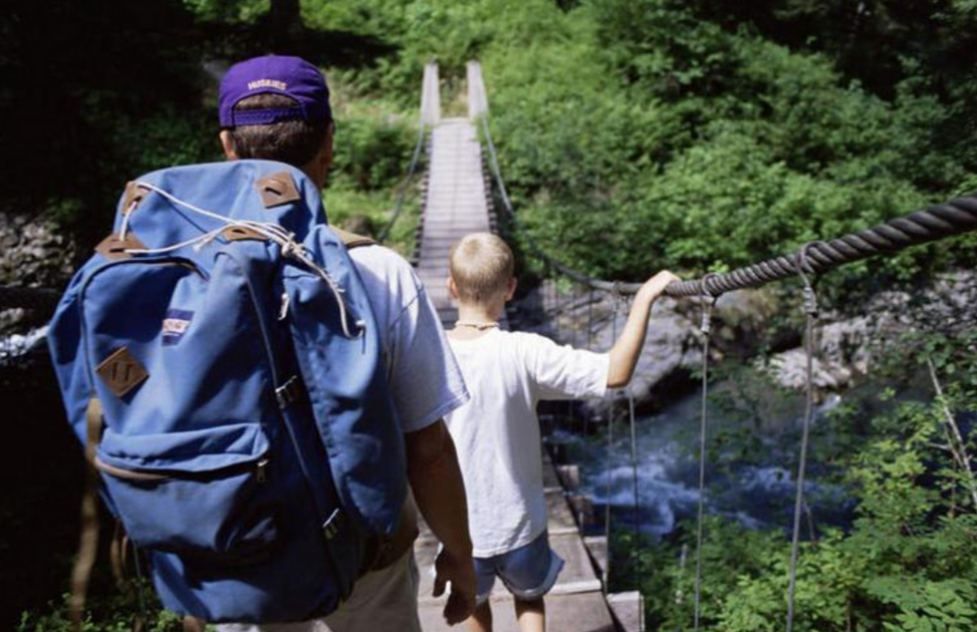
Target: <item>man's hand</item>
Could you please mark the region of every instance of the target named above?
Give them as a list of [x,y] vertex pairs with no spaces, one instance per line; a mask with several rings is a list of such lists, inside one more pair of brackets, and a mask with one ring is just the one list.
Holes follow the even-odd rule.
[[424,429],[405,434],[407,453],[408,476],[418,507],[426,522],[443,546],[435,562],[436,576],[433,595],[438,596],[444,593],[447,582],[451,582],[451,590],[443,615],[451,626],[468,618],[474,608],[475,580],[471,541],[468,526],[465,490],[454,444],[442,419]]
[[436,575],[433,594],[436,598],[444,593],[447,581],[451,583],[451,588],[447,603],[443,612],[444,618],[449,625],[456,625],[469,617],[474,609],[476,584],[473,561],[470,555],[465,557],[457,557],[449,553],[446,549],[442,549],[438,555],[435,564]]

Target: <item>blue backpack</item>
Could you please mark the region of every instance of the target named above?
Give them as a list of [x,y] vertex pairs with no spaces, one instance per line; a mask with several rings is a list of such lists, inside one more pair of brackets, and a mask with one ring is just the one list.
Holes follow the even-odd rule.
[[172,168],[153,172],[129,184],[121,200],[113,233],[76,275],[61,300],[49,330],[49,344],[69,420],[99,476],[101,497],[151,563],[154,585],[166,609],[211,622],[271,622],[304,620],[330,613],[348,596],[377,541],[393,533],[406,492],[404,446],[389,393],[377,327],[368,297],[341,238],[327,224],[318,190],[302,172],[282,163],[250,160]]

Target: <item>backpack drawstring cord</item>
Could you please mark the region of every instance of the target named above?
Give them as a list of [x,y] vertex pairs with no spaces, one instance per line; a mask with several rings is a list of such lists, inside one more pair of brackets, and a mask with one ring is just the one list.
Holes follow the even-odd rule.
[[[343,296],[344,292],[330,275],[310,258],[301,243],[296,242],[294,233],[289,232],[278,225],[270,223],[244,220],[236,220],[196,206],[179,198],[155,185],[140,181],[135,185],[156,192],[171,202],[194,212],[222,222],[226,225],[241,227],[255,231],[281,247],[282,255],[299,261],[311,270],[327,284],[339,304],[341,323],[344,334],[350,338],[358,337],[350,331],[346,304]],[[222,227],[176,245],[153,249],[125,249],[126,254],[163,254],[191,246],[199,249],[212,241],[225,229]],[[123,220],[121,238],[127,229],[128,215]]]

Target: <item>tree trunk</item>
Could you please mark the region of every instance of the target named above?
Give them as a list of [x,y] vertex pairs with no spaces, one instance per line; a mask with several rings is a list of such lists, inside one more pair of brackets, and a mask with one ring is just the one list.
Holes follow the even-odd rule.
[[300,0],[270,0],[270,9],[269,13],[271,32],[271,39],[276,52],[301,54],[304,29],[301,16]]

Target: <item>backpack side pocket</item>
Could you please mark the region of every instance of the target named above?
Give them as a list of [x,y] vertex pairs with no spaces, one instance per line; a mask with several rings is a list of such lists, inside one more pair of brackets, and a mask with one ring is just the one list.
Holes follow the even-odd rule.
[[163,434],[124,436],[107,429],[97,450],[95,464],[119,510],[128,535],[136,545],[183,555],[189,559],[207,557],[234,563],[246,562],[268,554],[279,535],[276,502],[261,491],[268,484],[269,442],[257,424],[239,423],[205,430]]

